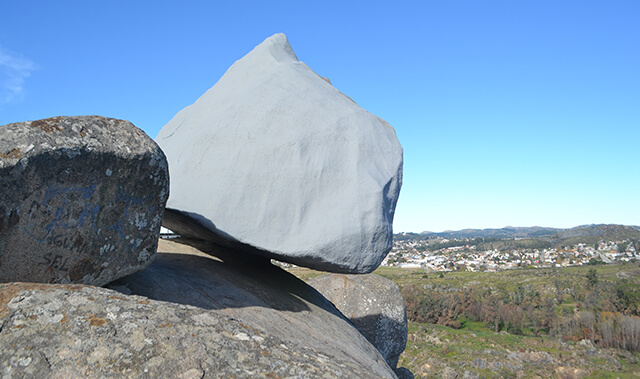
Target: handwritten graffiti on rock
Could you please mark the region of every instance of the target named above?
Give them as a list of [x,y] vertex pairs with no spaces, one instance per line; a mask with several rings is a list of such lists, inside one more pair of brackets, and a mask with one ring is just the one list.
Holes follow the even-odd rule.
[[[129,214],[133,206],[137,206],[139,208],[144,208],[144,203],[152,197],[150,196],[139,198],[126,193],[121,188],[116,198],[108,203],[101,211],[101,213],[107,213],[111,210],[117,208],[121,209],[120,213],[117,217],[117,221],[113,222],[108,225],[104,225],[101,229],[107,231],[115,231],[122,239],[130,239],[130,246],[135,249],[139,247],[143,240],[137,236],[140,233],[135,233],[136,235],[127,235],[125,229],[130,229],[125,222],[131,215]],[[124,209],[120,208],[124,204]]]
[[[98,250],[102,255],[103,249],[90,242],[92,236],[100,236],[106,240],[114,238],[123,239],[130,248],[138,248],[143,241],[140,230],[126,221],[132,207],[142,210],[146,208],[145,204],[152,196],[139,198],[126,193],[123,188],[118,189],[114,199],[99,204],[96,193],[97,185],[77,186],[48,187],[41,198],[33,200],[28,212],[26,225],[20,228],[26,233],[39,242],[77,254],[93,253]],[[67,271],[66,265],[68,257],[47,252],[42,258],[42,264],[52,268]]]
[[[95,191],[96,185],[93,185],[84,187],[80,186],[63,188],[47,189],[42,204],[47,205],[55,199],[62,202],[55,214],[55,219],[44,228],[50,230],[56,227],[64,229],[76,229],[83,226],[86,218],[90,216],[92,220],[100,209],[99,205],[86,202],[92,197]],[[75,206],[67,206],[67,203],[74,200],[82,200],[82,208]]]
[[56,269],[63,271],[68,271],[69,269],[67,265],[69,258],[59,254],[54,255],[52,252],[50,252],[43,255],[43,260],[45,260],[41,263],[51,268]]

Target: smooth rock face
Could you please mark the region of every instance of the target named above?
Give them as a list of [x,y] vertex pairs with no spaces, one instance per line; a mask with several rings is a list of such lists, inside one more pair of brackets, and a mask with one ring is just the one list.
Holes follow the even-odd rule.
[[[13,284],[0,286],[0,364],[0,373],[17,377],[165,377],[228,378],[270,377],[329,378],[395,378],[394,374],[377,350],[325,299],[309,286],[282,270],[272,267],[234,267],[204,256],[161,253],[148,269],[110,284],[119,291],[76,285]],[[123,293],[147,294],[150,298]]]
[[404,303],[397,285],[392,281],[374,274],[360,275],[327,274],[316,278],[310,279],[308,283],[334,304],[381,353],[392,368],[396,368],[400,354],[405,350],[407,339],[407,321]]
[[[193,104],[180,111],[160,132],[156,140],[166,153],[172,176],[167,215],[179,215],[164,226],[187,237],[212,240],[221,245],[325,271],[356,273],[370,272],[378,266],[392,246],[392,223],[402,178],[402,149],[392,127],[386,122],[364,110],[297,59],[284,34],[275,34],[231,66],[222,78]],[[184,216],[196,221],[206,231],[194,232],[193,226],[179,221]]]
[[0,282],[20,281],[24,282],[77,283],[100,285],[142,269],[148,265],[155,255],[160,227],[169,188],[167,163],[161,148],[142,131],[126,121],[94,116],[60,117],[0,126]]

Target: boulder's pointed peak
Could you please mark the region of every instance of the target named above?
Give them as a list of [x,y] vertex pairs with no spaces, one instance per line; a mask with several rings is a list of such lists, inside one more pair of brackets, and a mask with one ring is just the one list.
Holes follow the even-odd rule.
[[243,58],[244,59],[248,58],[262,61],[270,59],[273,59],[278,62],[294,61],[298,61],[298,60],[290,45],[286,36],[284,33],[278,33],[271,36],[266,39]]

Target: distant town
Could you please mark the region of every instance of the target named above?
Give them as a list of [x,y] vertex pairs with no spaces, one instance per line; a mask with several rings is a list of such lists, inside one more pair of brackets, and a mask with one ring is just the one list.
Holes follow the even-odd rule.
[[[567,240],[560,240],[553,243],[527,238],[462,238],[434,236],[417,237],[413,234],[402,233],[394,235],[393,247],[381,265],[405,268],[421,268],[428,272],[461,271],[495,271],[524,268],[563,267],[579,265],[616,263],[640,260],[640,244],[636,238],[617,238],[604,234],[600,238],[592,236],[583,239],[594,242],[563,243]],[[538,246],[526,247],[527,243]]]

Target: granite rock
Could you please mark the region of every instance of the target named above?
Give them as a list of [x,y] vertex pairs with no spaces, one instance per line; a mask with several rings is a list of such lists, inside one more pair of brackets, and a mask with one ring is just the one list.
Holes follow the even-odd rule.
[[329,274],[310,279],[308,283],[334,304],[381,353],[393,369],[397,366],[400,354],[404,351],[407,341],[407,320],[404,302],[397,284],[390,280],[374,274],[360,275]]
[[276,267],[228,265],[196,252],[185,253],[185,249],[162,241],[160,251],[173,251],[158,254],[157,259],[145,270],[109,284],[110,289],[79,285],[13,284],[0,285],[0,370],[4,376],[25,377],[184,377],[207,378],[232,377],[305,377],[344,378],[349,377],[396,378],[377,350],[318,292],[293,276]]
[[414,379],[415,375],[408,369],[404,367],[399,367],[394,370],[395,374],[397,375],[398,379]]
[[297,59],[284,34],[276,34],[263,42],[231,66],[221,79],[194,103],[180,111],[160,132],[156,139],[166,154],[171,168],[171,192],[163,225],[191,240],[207,240],[243,253],[256,254],[320,270],[349,273],[365,273],[373,271],[391,249],[393,216],[402,181],[402,150],[392,126],[363,109]]
[[142,269],[150,263],[155,255],[160,227],[169,188],[168,168],[165,156],[156,143],[142,131],[126,121],[96,116],[59,117],[0,126],[0,282],[22,281],[26,282],[103,284]]

